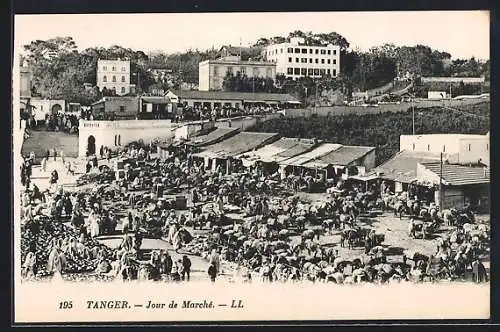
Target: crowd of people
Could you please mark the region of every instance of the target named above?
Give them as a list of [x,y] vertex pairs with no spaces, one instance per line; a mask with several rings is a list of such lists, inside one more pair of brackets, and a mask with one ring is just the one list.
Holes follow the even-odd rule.
[[204,120],[209,119],[214,120],[222,118],[229,118],[242,116],[261,115],[269,114],[278,112],[281,109],[277,106],[262,105],[254,106],[246,105],[242,108],[238,108],[226,106],[220,107],[217,106],[213,108],[208,106],[184,106],[181,113],[180,120]]
[[[480,283],[488,278],[481,259],[488,249],[489,227],[477,222],[469,209],[440,211],[436,206],[426,204],[406,192],[395,194],[382,182],[367,188],[340,181],[326,185],[325,201],[309,203],[301,200],[295,193],[305,187],[289,185],[297,175],[267,174],[259,163],[246,169],[240,164],[228,175],[220,166],[214,171],[207,169],[204,161],[193,156],[196,149],[186,144],[172,147],[168,159],[160,159],[154,155],[155,147],[129,145],[119,152],[124,177],[110,181],[104,172],[115,173],[113,169],[94,171],[104,176],[89,188],[68,192],[57,186],[58,178],[51,177],[53,188],[43,193],[24,179],[22,224],[26,234],[39,234],[57,224],[60,230],[40,244],[33,236],[24,238],[22,258],[26,276],[38,275],[32,271],[41,271],[41,275],[82,271],[107,276],[112,279],[135,280],[189,281],[192,272],[190,256],[195,255],[207,261],[209,267],[205,272],[212,281],[229,274],[247,281],[257,278],[265,282],[281,282],[306,280],[346,284],[368,282],[380,283],[410,281],[460,280],[468,278]],[[408,252],[392,255],[388,247],[383,245],[384,235],[364,226],[363,219],[374,217],[383,211],[391,211],[408,224],[408,237],[415,237],[420,232],[424,241],[430,241],[433,235],[437,237],[436,252],[431,255]],[[183,256],[180,260],[173,259],[167,250],[149,252],[140,248],[145,237],[164,238]],[[122,227],[123,243],[114,250],[99,243],[95,239],[104,234],[116,234],[119,223]],[[340,234],[340,248],[331,246],[321,238]],[[446,226],[450,231],[444,236],[437,236],[435,231]],[[182,206],[176,196],[187,196],[189,204]]]
[[44,121],[36,120],[33,115],[28,116],[26,119],[27,128],[36,130],[42,128],[47,131],[51,131],[73,133],[78,133],[79,117],[74,114],[68,113],[56,112],[58,113],[46,113]]

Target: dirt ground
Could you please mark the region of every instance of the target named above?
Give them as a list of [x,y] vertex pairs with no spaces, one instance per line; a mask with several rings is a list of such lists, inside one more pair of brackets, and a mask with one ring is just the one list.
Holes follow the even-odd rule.
[[[385,239],[381,246],[387,249],[387,255],[401,255],[405,254],[409,256],[416,252],[426,255],[431,255],[435,253],[437,242],[437,238],[451,231],[451,228],[442,226],[440,230],[429,239],[415,239],[410,237],[408,233],[408,227],[409,217],[400,218],[389,212],[386,212],[372,218],[364,218],[358,224],[363,228],[374,229],[377,234],[385,234]],[[334,247],[339,252],[340,256],[348,260],[359,258],[364,254],[364,247],[358,247],[350,249],[340,247],[340,231],[336,230],[332,234],[320,236],[319,242],[323,245],[330,247]],[[161,239],[144,239],[142,248],[146,250],[159,249],[164,249],[169,251],[173,259],[178,259],[182,257],[182,248],[179,255],[168,242]],[[188,255],[192,261],[192,280],[202,280],[208,278],[207,274],[208,262],[199,256],[192,255]],[[33,181],[43,190],[48,184],[48,177],[51,169],[49,166],[55,167],[60,163],[53,163],[48,165],[47,170],[47,174],[39,174],[40,171],[36,165],[33,172],[34,176]],[[323,193],[297,193],[302,200],[310,202],[321,201],[327,199],[327,194]],[[115,236],[105,236],[99,237],[99,241],[112,247],[117,246],[121,243],[122,238],[119,234]],[[77,176],[62,175],[61,179],[65,186],[74,189],[72,184],[76,180]],[[489,257],[484,257],[483,262],[489,272],[490,262]],[[229,267],[223,266],[224,274],[229,275],[233,273]],[[489,220],[489,216],[478,216],[479,220]],[[291,238],[292,242],[300,241],[299,235]],[[196,235],[200,232],[187,228]],[[119,224],[116,230],[121,230],[121,225]]]

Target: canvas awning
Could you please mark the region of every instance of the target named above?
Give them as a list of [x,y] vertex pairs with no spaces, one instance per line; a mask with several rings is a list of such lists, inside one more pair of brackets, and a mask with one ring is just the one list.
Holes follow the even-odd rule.
[[283,103],[294,104],[301,104],[301,102],[299,101],[286,101]]

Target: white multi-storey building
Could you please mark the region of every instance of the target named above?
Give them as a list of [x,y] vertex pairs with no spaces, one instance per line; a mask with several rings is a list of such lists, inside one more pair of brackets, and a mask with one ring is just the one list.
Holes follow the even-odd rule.
[[199,91],[222,90],[224,78],[229,72],[236,76],[239,73],[250,78],[254,77],[269,78],[274,80],[276,75],[276,64],[262,61],[254,61],[250,60],[246,61],[242,61],[240,56],[228,56],[215,60],[207,60],[199,63]]
[[277,74],[283,74],[288,78],[296,79],[302,77],[307,77],[318,78],[327,75],[335,77],[340,73],[340,46],[330,44],[323,46],[312,46],[304,45],[304,38],[291,38],[290,43],[273,44],[266,47],[264,56],[266,60],[271,62],[276,63],[276,70]]
[[110,90],[116,90],[116,95],[125,95],[129,93],[131,88],[130,79],[130,60],[103,60],[99,59],[97,67],[97,85],[101,91],[104,87]]

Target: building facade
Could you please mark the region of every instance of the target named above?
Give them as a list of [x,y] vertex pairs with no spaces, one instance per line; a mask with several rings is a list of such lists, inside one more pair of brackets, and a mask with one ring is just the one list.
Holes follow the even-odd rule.
[[91,105],[91,109],[92,115],[94,119],[106,119],[110,118],[115,119],[135,119],[137,116],[139,108],[139,97],[117,96],[106,96]]
[[32,98],[30,103],[32,107],[32,115],[36,121],[44,121],[49,114],[54,114],[64,112],[66,111],[66,102],[63,100],[54,100],[48,99]]
[[278,106],[282,108],[296,106],[302,104],[296,98],[288,94],[268,93],[236,92],[210,91],[184,91],[169,91],[164,95],[167,97],[174,103],[180,103],[187,107],[200,108],[207,107],[211,109],[218,107],[229,107],[238,109],[242,109],[247,106],[258,105]]
[[443,152],[443,156],[449,163],[466,164],[474,164],[481,163],[489,166],[490,162],[490,141],[489,132],[485,135],[453,134],[438,134],[416,135],[400,135],[400,151],[405,150],[411,151],[435,153],[437,155]]
[[259,61],[242,61],[240,56],[229,56],[215,60],[207,60],[199,63],[199,91],[207,91],[222,90],[224,78],[229,72],[236,76],[239,73],[250,78],[255,77],[268,78],[275,79],[276,73],[276,64],[274,63]]
[[104,88],[111,90],[115,90],[117,95],[121,96],[130,93],[131,88],[130,79],[131,72],[130,71],[130,60],[103,60],[99,59],[97,66],[97,85],[100,90]]
[[307,77],[318,78],[327,75],[335,77],[340,73],[340,46],[330,44],[323,46],[312,46],[304,45],[303,39],[299,38],[292,38],[289,43],[276,44],[270,45],[265,48],[265,60],[276,64],[276,70],[277,74],[282,74],[289,78],[296,79],[302,77]]

